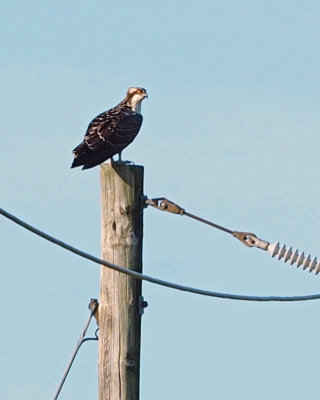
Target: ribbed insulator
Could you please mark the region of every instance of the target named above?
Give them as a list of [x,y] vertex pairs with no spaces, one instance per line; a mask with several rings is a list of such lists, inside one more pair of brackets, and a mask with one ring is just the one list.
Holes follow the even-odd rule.
[[279,242],[273,244],[269,244],[267,249],[274,258],[276,255],[279,261],[282,257],[284,262],[290,261],[290,265],[296,264],[296,267],[300,267],[302,265],[303,270],[308,269],[310,273],[314,270],[317,275],[320,271],[320,259],[318,262],[317,257],[312,258],[309,254],[305,256],[304,252],[299,253],[298,249],[294,250],[290,247],[287,249],[285,244],[281,246]]

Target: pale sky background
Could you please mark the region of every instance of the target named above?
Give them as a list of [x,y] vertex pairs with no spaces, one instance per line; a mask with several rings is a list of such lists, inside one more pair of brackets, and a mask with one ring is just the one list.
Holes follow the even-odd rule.
[[[86,1],[28,1],[0,0],[1,100],[0,108],[1,156],[1,207],[55,236],[94,255],[100,255],[100,200],[99,167],[87,171],[71,170],[72,150],[81,141],[90,120],[99,113],[117,104],[130,86],[144,86],[150,96],[143,104],[144,124],[137,139],[124,153],[124,158],[145,166],[145,194],[150,197],[165,196],[192,212],[235,230],[251,231],[267,241],[285,243],[320,257],[319,197],[320,1],[272,0],[214,1],[139,1],[131,2]],[[320,350],[319,301],[300,303],[250,303],[201,297],[143,283],[143,293],[149,304],[142,323],[141,400],[206,399],[287,400],[319,398]],[[99,296],[99,267],[44,241],[2,217],[0,221],[1,287],[0,399],[51,399],[88,316],[87,304],[90,298]],[[291,295],[320,293],[320,277],[271,258],[269,254],[257,249],[248,249],[230,236],[185,218],[146,209],[144,217],[144,273],[163,279],[216,291],[252,295]],[[89,342],[81,349],[59,399],[97,399],[97,343]]]

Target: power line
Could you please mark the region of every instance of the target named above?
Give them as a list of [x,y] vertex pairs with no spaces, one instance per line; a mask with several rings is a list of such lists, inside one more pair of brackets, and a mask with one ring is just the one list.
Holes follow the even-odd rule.
[[70,245],[48,234],[25,222],[1,208],[0,209],[0,214],[19,225],[37,235],[81,257],[89,260],[95,263],[102,265],[140,280],[143,280],[155,284],[173,289],[196,294],[205,296],[235,300],[247,301],[268,302],[274,301],[281,302],[304,301],[320,299],[320,294],[297,296],[255,296],[223,293],[196,288],[162,280],[148,275],[142,274],[132,270],[128,270],[124,268],[94,256]]
[[183,208],[169,200],[163,197],[148,199],[146,199],[145,204],[151,206],[160,210],[169,212],[175,214],[184,215],[215,228],[235,236],[235,232],[227,228],[207,220],[195,215],[188,212]]
[[255,247],[270,253],[272,257],[277,256],[278,260],[283,259],[284,262],[290,261],[291,265],[296,264],[296,268],[302,266],[302,269],[310,272],[314,271],[316,275],[320,273],[320,259],[311,256],[311,254],[307,254],[291,247],[287,247],[284,243],[282,246],[279,242],[273,243],[261,239],[251,232],[242,232],[234,231],[210,221],[190,213],[175,203],[163,197],[150,199],[146,198],[145,204],[153,207],[159,210],[183,216],[184,215],[188,217],[232,235],[233,237],[237,238],[240,242],[248,247]]

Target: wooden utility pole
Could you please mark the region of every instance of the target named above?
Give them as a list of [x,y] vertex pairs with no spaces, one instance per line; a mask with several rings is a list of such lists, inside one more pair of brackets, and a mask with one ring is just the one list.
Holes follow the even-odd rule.
[[[102,266],[99,311],[99,400],[139,400],[140,350],[141,332],[141,281]],[[142,201],[143,191],[143,166],[116,164],[104,164],[101,168],[102,236],[102,258],[115,264],[135,271],[142,272],[143,207]]]

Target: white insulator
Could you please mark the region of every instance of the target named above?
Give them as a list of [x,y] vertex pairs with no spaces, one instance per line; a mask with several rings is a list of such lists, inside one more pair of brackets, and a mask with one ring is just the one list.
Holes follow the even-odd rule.
[[290,263],[291,265],[295,263],[298,257],[299,253],[297,249],[296,249],[293,254],[290,260]]
[[297,260],[296,261],[297,267],[299,267],[303,262],[305,258],[304,256],[304,252],[302,252],[299,256]]
[[286,247],[284,244],[280,249],[278,254],[278,258],[279,260],[285,255],[286,251]]
[[276,242],[278,243],[270,244],[267,249],[271,254],[272,257],[276,257],[275,256],[278,252],[280,248],[279,243],[280,242]]
[[309,266],[309,272],[312,272],[315,268],[318,262],[317,259],[317,257],[314,257],[310,265]]
[[287,262],[289,260],[293,253],[292,248],[293,247],[289,247],[287,251],[286,252],[285,256],[284,257],[284,262]]
[[303,270],[304,270],[309,267],[309,265],[311,261],[311,257],[312,256],[308,255],[303,262],[303,266],[302,264]]
[[291,265],[295,264],[298,268],[301,264],[303,270],[308,269],[310,272],[315,271],[316,275],[320,273],[320,260],[318,261],[317,257],[311,258],[311,255],[307,254],[306,256],[303,251],[300,254],[299,250],[293,250],[292,247],[287,248],[285,244],[281,246],[279,242],[275,243],[269,244],[267,249],[270,254],[273,257],[277,256],[279,260],[283,258],[284,262],[290,261]]

